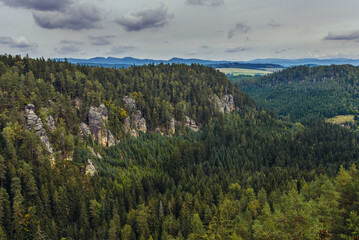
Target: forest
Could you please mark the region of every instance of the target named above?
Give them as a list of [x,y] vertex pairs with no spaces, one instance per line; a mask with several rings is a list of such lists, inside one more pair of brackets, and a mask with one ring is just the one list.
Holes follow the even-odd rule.
[[[215,69],[199,65],[164,64],[118,69],[74,65],[66,62],[17,56],[1,55],[0,63],[0,239],[251,239],[359,239],[359,169],[359,135],[349,129],[326,123],[321,119],[308,120],[306,124],[280,119],[270,112],[258,107],[252,98]],[[115,144],[104,146],[98,139],[81,134],[81,126],[88,124],[92,132],[94,108],[102,104],[108,111],[99,117],[101,133],[112,132]],[[135,119],[134,112],[126,102],[126,96],[131,96],[146,122],[147,132],[130,125],[138,133],[133,137],[126,128],[126,119]],[[234,97],[232,109],[218,107],[221,100],[232,99],[228,96]],[[96,170],[88,174],[89,162]],[[28,126],[31,119],[36,119],[36,126]],[[174,121],[175,131],[168,130]],[[187,118],[192,120],[190,125],[186,125]]]
[[284,118],[294,121],[310,121],[311,119],[326,118],[330,118],[339,115],[345,115],[349,114],[358,115],[359,93],[359,68],[351,65],[333,65],[329,66],[309,67],[311,66],[299,66],[293,67],[277,72],[273,74],[257,78],[246,79],[242,81],[238,81],[241,90],[250,94],[259,106],[276,113]]

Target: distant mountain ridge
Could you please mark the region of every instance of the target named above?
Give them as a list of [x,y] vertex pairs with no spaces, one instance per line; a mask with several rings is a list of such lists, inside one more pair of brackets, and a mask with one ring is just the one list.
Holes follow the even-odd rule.
[[[355,65],[355,66],[359,65],[359,59],[336,58],[324,59],[313,58],[291,59],[270,58],[264,59],[256,59],[248,61],[229,61],[225,60],[221,61],[212,60],[196,59],[197,58],[189,59],[179,58],[175,57],[168,60],[145,59],[141,59],[130,57],[119,58],[113,57],[95,57],[89,59],[67,58],[67,61],[71,63],[84,65],[97,66],[111,67],[120,68],[125,68],[129,67],[133,65],[139,65],[158,64],[162,63],[166,64],[170,64],[174,63],[179,64],[200,64],[210,66],[218,67],[218,65],[239,64],[270,64],[279,65],[283,67],[288,67],[300,65],[318,66],[323,65],[330,65],[334,64],[338,65],[347,64]],[[65,61],[65,58],[55,58],[55,60],[60,61]]]

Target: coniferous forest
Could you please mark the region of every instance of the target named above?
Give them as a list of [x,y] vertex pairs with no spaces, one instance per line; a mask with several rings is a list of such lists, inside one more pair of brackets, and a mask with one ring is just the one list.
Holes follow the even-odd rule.
[[[282,120],[267,111],[257,107],[251,97],[213,68],[199,65],[158,65],[136,66],[126,69],[116,69],[75,65],[65,62],[17,56],[1,55],[0,63],[0,239],[234,239],[359,239],[359,135],[349,129],[326,123],[321,118],[313,118],[305,124]],[[275,78],[279,73],[266,78]]]

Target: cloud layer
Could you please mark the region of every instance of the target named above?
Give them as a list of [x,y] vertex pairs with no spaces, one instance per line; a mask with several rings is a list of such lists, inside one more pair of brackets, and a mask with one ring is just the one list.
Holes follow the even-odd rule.
[[17,8],[23,8],[42,11],[49,11],[62,10],[66,8],[73,3],[73,0],[0,0],[2,2],[6,5],[9,6]]
[[251,27],[243,23],[239,23],[237,24],[229,30],[228,35],[228,39],[230,39],[237,33],[242,33],[246,34],[250,31]]
[[92,5],[86,4],[82,4],[80,5],[76,5],[69,8],[62,12],[54,11],[56,12],[34,12],[33,15],[35,21],[40,27],[48,29],[58,29],[79,30],[88,29],[99,28],[99,22],[102,18],[101,13],[99,9]]
[[235,48],[229,48],[225,51],[228,53],[235,53],[248,51],[252,50],[252,48],[246,47],[237,47]]
[[63,40],[58,44],[61,45],[57,48],[55,48],[55,52],[59,53],[60,54],[69,54],[78,53],[81,51],[80,47],[83,43],[82,42],[67,40]]
[[167,8],[163,5],[159,6],[161,7],[155,8],[147,8],[143,9],[136,13],[130,12],[123,16],[117,19],[116,22],[123,27],[126,31],[130,32],[135,31],[140,31],[146,29],[157,29],[165,26],[168,22],[173,16],[167,12]]
[[359,41],[359,31],[355,31],[345,34],[339,34],[329,33],[325,38],[324,36],[324,40],[337,40],[352,41],[354,40]]
[[37,47],[38,45],[35,43],[30,42],[26,39],[27,38],[22,36],[17,39],[15,39],[15,40],[10,37],[0,37],[0,44],[2,45],[6,45],[11,48],[27,50],[33,49]]
[[115,35],[108,35],[104,36],[89,36],[90,41],[91,39],[91,44],[95,46],[101,46],[110,45],[111,43],[111,39],[115,38]]
[[132,46],[128,46],[120,45],[118,46],[112,47],[110,50],[109,54],[122,54],[126,52],[128,52],[136,48]]
[[224,4],[224,1],[222,0],[187,0],[187,3],[193,5],[198,5],[203,6],[207,5],[212,6],[218,6]]

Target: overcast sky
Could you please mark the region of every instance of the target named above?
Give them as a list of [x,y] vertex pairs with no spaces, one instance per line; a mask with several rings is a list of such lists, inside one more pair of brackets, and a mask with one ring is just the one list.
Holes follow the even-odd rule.
[[134,0],[130,1],[112,0],[0,0],[0,54],[17,54],[48,58],[63,57],[89,58],[99,56],[105,57],[109,56],[120,57],[130,56],[140,58],[169,59],[173,57],[210,59],[217,60],[249,60],[259,58],[302,58],[306,57],[329,58],[338,57],[359,58],[359,0],[189,0]]

